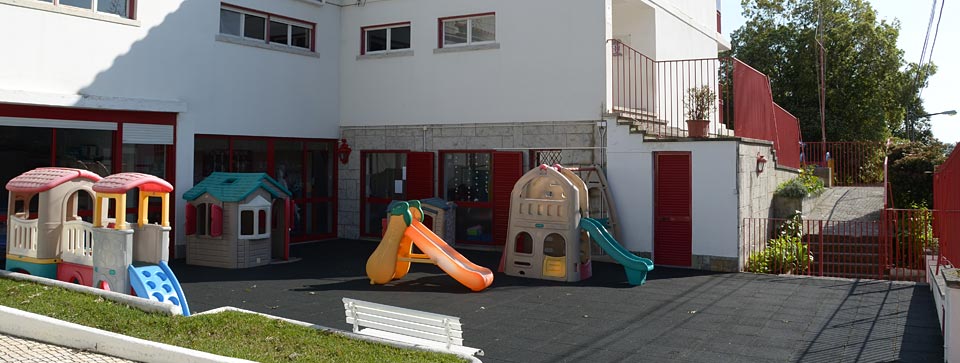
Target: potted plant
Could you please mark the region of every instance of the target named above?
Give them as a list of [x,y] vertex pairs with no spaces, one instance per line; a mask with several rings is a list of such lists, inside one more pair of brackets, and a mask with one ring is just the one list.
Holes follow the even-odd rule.
[[693,87],[688,90],[687,98],[685,104],[687,111],[687,125],[689,137],[704,138],[709,136],[710,115],[715,109],[716,95],[712,89],[708,86],[702,86],[700,87]]

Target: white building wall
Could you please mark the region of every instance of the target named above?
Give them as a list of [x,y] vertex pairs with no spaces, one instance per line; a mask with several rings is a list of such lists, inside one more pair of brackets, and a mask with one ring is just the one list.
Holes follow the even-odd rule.
[[692,251],[694,255],[738,258],[737,141],[643,142],[640,134],[630,134],[626,126],[611,126],[608,131],[607,167],[608,179],[613,197],[616,201],[623,236],[619,242],[631,251],[656,253],[653,249],[654,177],[653,153],[664,151],[691,151],[692,175]]
[[[599,120],[605,95],[605,2],[570,0],[501,0],[479,1],[457,0],[370,1],[361,7],[342,8],[341,117],[343,126],[591,120]],[[496,12],[496,36],[500,48],[452,53],[434,54],[438,44],[438,18],[488,12]],[[411,22],[413,56],[358,60],[362,27],[397,22]]]
[[[47,95],[86,95],[129,100],[117,104],[136,107],[151,100],[180,101],[187,110],[177,115],[176,211],[183,211],[184,205],[179,196],[192,186],[194,134],[218,134],[320,138],[337,138],[339,122],[339,8],[332,6],[317,6],[300,0],[232,0],[232,4],[316,23],[316,56],[309,56],[218,41],[220,2],[191,0],[137,1],[137,25],[128,25],[11,5],[25,0],[1,0],[0,5],[0,34],[0,47],[6,56],[0,57],[0,102],[11,102],[2,96],[16,90],[18,103],[44,104]],[[177,241],[183,241],[183,230],[179,227]]]

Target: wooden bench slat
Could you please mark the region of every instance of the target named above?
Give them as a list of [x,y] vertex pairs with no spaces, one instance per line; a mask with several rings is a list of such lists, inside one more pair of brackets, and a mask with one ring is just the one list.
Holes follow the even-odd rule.
[[[425,325],[436,326],[444,326],[444,321],[431,318],[389,311],[387,311],[380,309],[371,309],[361,305],[355,305],[355,307],[357,314],[365,314],[373,316],[382,316],[397,320],[401,320],[414,322]],[[448,319],[447,323],[452,329],[461,330],[461,325],[458,319]],[[345,311],[350,311],[350,308],[345,308]]]
[[370,309],[375,309],[388,312],[399,313],[426,318],[431,318],[440,321],[444,319],[459,322],[459,317],[427,312],[404,308],[381,304],[351,299],[347,298],[342,298],[345,309],[349,309],[348,306],[349,303],[354,303],[359,307]]
[[[359,325],[373,329],[395,333],[443,343],[447,343],[447,337],[445,336],[417,330],[408,329],[401,327],[381,323],[373,321],[363,321],[359,323]],[[462,345],[463,339],[461,338],[451,338],[450,343],[454,345]],[[353,324],[356,319],[351,317],[346,319],[348,324]],[[363,333],[364,328],[357,332],[359,333]]]
[[426,325],[403,320],[399,320],[381,316],[358,313],[357,316],[351,314],[350,317],[357,319],[360,325],[366,325],[367,322],[373,322],[386,325],[400,327],[407,330],[415,330],[446,337],[445,336],[449,333],[449,335],[458,338],[462,338],[462,332],[458,329],[451,329],[448,331],[444,326],[430,325]]

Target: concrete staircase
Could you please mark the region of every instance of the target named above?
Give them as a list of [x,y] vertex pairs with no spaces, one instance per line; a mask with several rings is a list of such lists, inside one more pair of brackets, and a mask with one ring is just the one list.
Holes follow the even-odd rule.
[[[645,140],[654,140],[670,138],[684,138],[688,137],[688,132],[685,128],[677,127],[681,126],[685,127],[685,122],[677,123],[662,119],[652,111],[644,109],[632,109],[616,107],[613,114],[608,116],[616,117],[617,124],[623,126],[628,126],[630,134],[642,134]],[[719,123],[713,123],[711,126],[711,135],[729,137],[734,136],[733,130],[728,129],[725,124]]]

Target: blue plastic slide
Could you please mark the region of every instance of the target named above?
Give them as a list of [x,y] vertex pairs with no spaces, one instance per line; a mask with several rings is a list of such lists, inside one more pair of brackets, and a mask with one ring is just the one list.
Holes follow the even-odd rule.
[[609,255],[620,264],[624,266],[629,285],[641,285],[645,283],[647,272],[654,270],[654,263],[649,259],[643,258],[635,255],[623,247],[616,241],[599,221],[591,218],[582,218],[580,222],[580,228],[588,232],[592,240],[597,244]]
[[166,262],[161,261],[159,265],[149,265],[137,267],[133,265],[128,265],[128,272],[131,284],[137,296],[148,299],[171,304],[179,308],[181,313],[185,316],[190,316],[190,311],[188,305],[178,281]]

